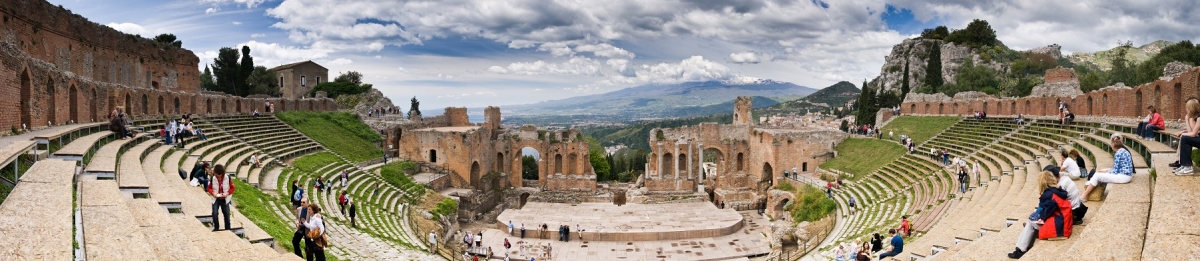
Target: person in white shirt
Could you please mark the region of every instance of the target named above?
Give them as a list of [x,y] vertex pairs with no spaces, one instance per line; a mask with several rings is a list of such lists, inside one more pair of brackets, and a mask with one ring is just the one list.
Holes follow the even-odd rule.
[[[311,204],[310,207],[310,216],[304,225],[310,231],[318,228],[321,235],[325,234],[326,229],[321,212],[321,208],[315,204]],[[313,240],[306,237],[305,241],[307,250],[307,260],[318,260],[322,261],[326,260],[324,248],[316,245]]]
[[1060,150],[1060,155],[1064,158],[1059,166],[1060,170],[1068,175],[1063,175],[1073,180],[1081,177],[1081,171],[1079,167],[1077,162],[1070,156],[1066,150]]
[[981,165],[979,161],[980,160],[976,160],[973,166],[972,172],[975,179],[978,182],[982,185],[982,180],[980,180],[981,169]]

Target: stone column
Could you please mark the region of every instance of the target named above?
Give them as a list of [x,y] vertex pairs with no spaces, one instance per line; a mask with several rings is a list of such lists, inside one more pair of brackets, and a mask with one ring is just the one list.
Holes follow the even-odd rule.
[[703,174],[705,170],[705,164],[703,164],[704,156],[703,152],[704,150],[703,143],[697,140],[696,144],[697,148],[698,148],[697,153],[698,156],[697,161],[699,164],[700,171],[697,176],[698,176],[698,184],[702,184],[704,179]]
[[660,141],[658,142],[657,143],[657,152],[658,150],[657,158],[656,175],[657,175],[661,178],[664,174],[662,166],[663,166],[663,155],[662,142]]
[[688,153],[689,157],[687,160],[687,179],[692,181],[693,177],[693,166],[692,162],[696,159],[694,159],[695,156],[693,143],[689,141],[688,144]]
[[678,168],[679,163],[678,165],[679,151],[679,145],[678,141],[672,143],[674,151],[674,156],[675,156],[672,163],[673,163],[672,172],[674,176],[674,180],[679,178]]

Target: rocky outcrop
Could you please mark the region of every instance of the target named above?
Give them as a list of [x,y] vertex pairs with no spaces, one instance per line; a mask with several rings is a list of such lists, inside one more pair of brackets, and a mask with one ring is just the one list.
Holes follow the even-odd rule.
[[929,94],[915,93],[908,94],[903,102],[905,103],[916,102],[929,102],[933,103],[942,102],[951,102],[952,98],[942,93]]
[[904,67],[906,63],[909,68],[909,82],[910,88],[915,89],[918,85],[922,83],[926,75],[926,69],[930,48],[943,45],[941,40],[916,39],[906,39],[900,44],[894,46],[890,54],[885,58],[885,62],[881,70],[880,76],[871,81],[869,85],[875,88],[879,88],[884,91],[898,91],[901,89],[904,76]]
[[1026,52],[1036,54],[1043,54],[1048,55],[1056,59],[1062,58],[1061,47],[1057,44],[1053,44],[1043,47],[1034,48],[1026,51]]
[[966,45],[957,45],[953,43],[946,43],[942,45],[941,53],[942,67],[942,75],[944,83],[956,83],[955,77],[960,70],[966,63],[970,59],[974,65],[983,65],[997,72],[1006,72],[1009,65],[992,60],[990,61],[985,61],[978,55],[978,51]]
[[1184,72],[1192,68],[1192,67],[1188,65],[1178,61],[1173,61],[1165,65],[1162,78],[1165,80],[1168,80],[1176,77],[1180,75]]
[[977,100],[990,99],[995,99],[996,97],[992,95],[983,92],[973,91],[969,91],[965,92],[960,92],[955,94],[953,98],[957,100],[966,99],[973,99]]

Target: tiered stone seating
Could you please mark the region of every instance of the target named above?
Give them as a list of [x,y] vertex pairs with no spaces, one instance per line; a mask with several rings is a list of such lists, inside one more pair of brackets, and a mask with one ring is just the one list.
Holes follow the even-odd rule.
[[76,169],[76,162],[56,159],[41,160],[31,166],[21,178],[19,183],[0,206],[0,224],[8,224],[0,227],[0,245],[5,246],[0,251],[0,260],[72,260],[74,248],[72,244],[72,228],[74,224],[72,216],[72,178]]
[[205,118],[210,122],[229,133],[261,149],[279,160],[287,159],[307,153],[322,148],[320,145],[273,116],[229,116]]
[[[981,151],[1008,155],[1022,161],[1012,172],[987,185],[949,211],[947,217],[927,233],[906,246],[911,258],[917,259],[933,257],[948,260],[1005,259],[1004,254],[1012,251],[1013,243],[1040,191],[1036,186],[1036,175],[1044,165],[1057,164],[1061,158],[1055,150],[1062,148],[1075,148],[1088,155],[1089,167],[1104,168],[1111,167],[1111,154],[1097,143],[1107,142],[1107,134],[1115,130],[1100,131],[1105,137],[1093,134],[1093,129],[1085,127],[1063,127],[1053,124],[1034,122],[1005,137]],[[1039,241],[1024,258],[1034,260],[1045,260],[1087,257],[1108,260],[1136,260],[1142,257],[1141,244],[1146,234],[1146,223],[1150,202],[1149,192],[1150,184],[1148,170],[1139,165],[1132,184],[1109,185],[1108,200],[1087,202],[1091,209],[1084,224],[1075,227],[1074,237],[1061,241]],[[1151,142],[1137,142],[1154,153],[1163,152],[1163,147]],[[1150,162],[1139,153],[1134,153],[1135,162]],[[1076,186],[1083,187],[1083,180],[1078,180]],[[1117,245],[1111,242],[1126,242]]]

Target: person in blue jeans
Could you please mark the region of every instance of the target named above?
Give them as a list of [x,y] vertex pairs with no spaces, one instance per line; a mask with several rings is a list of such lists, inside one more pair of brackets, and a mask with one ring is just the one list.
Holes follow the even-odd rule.
[[897,235],[896,229],[892,228],[894,229],[889,229],[889,234],[892,235],[890,251],[880,254],[879,259],[882,260],[888,257],[893,257],[898,255],[903,252],[903,248],[904,242],[901,236]]

